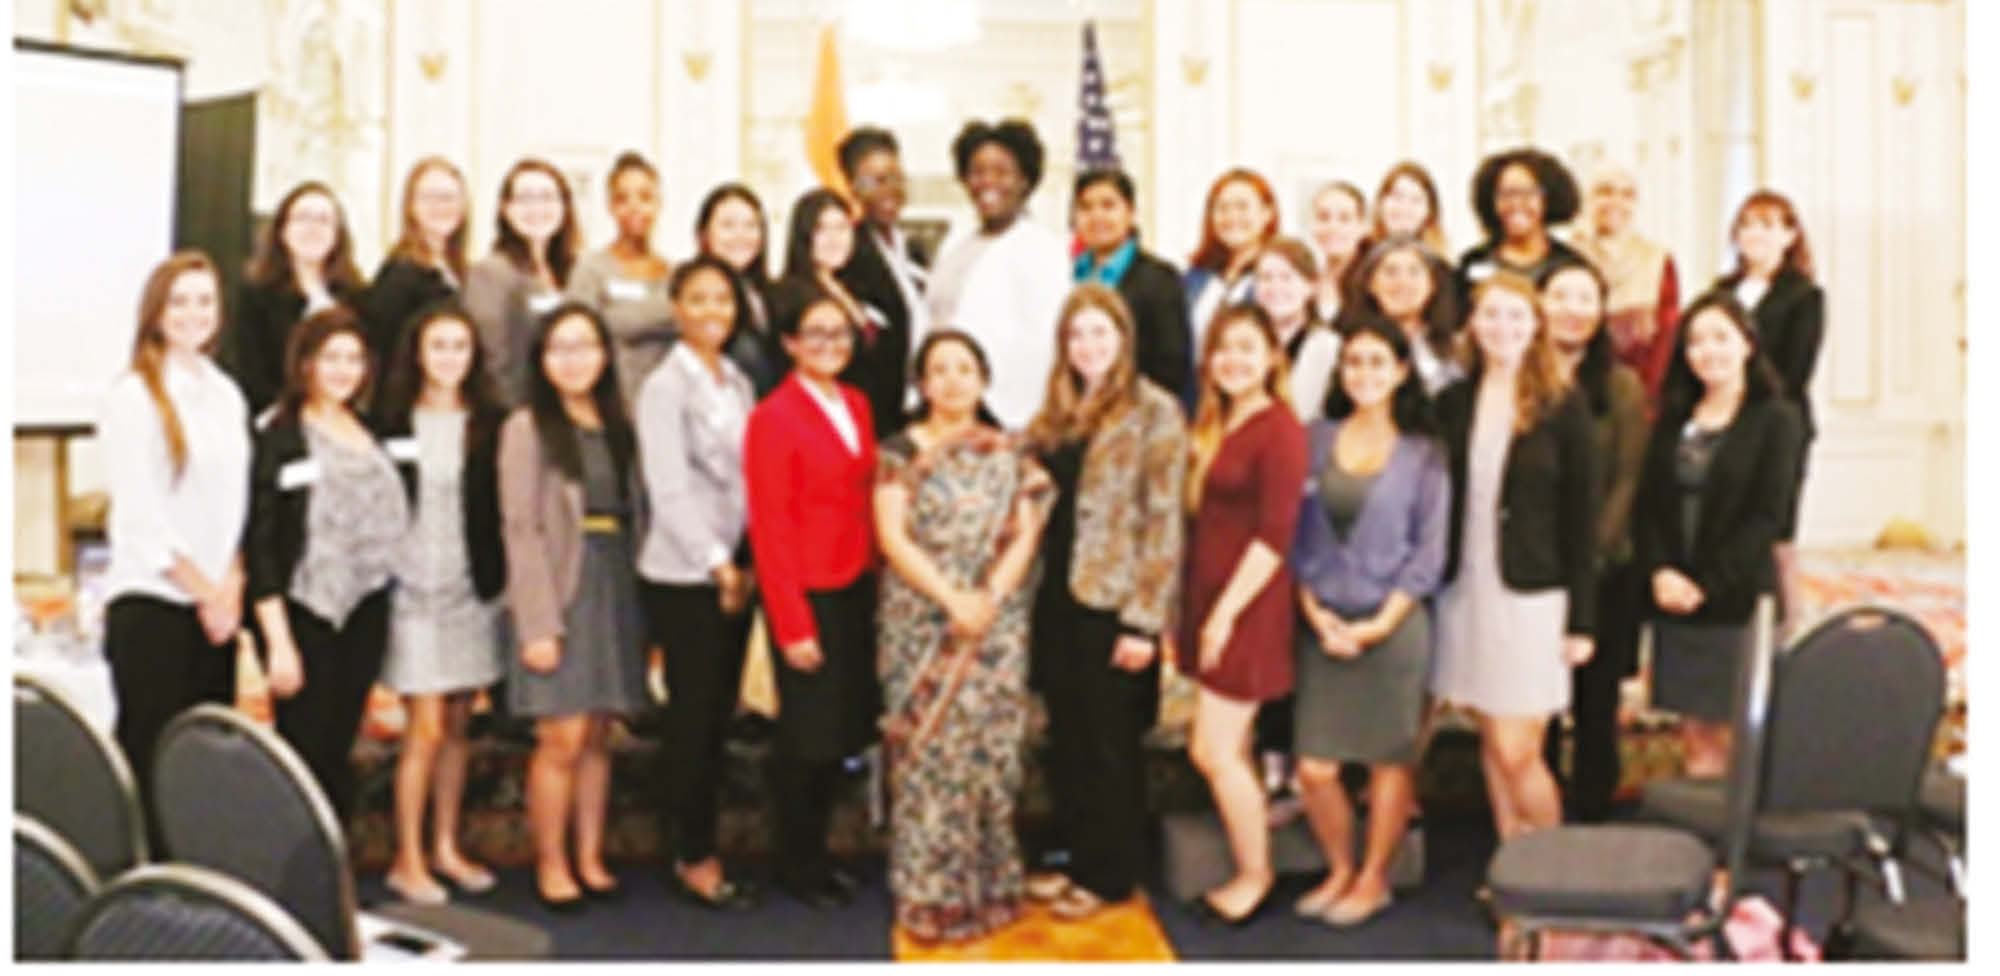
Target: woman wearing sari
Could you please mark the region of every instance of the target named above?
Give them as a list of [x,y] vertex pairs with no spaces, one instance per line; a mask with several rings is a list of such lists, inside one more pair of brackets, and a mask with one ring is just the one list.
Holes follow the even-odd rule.
[[922,401],[915,423],[880,446],[875,500],[877,536],[891,571],[881,576],[878,666],[883,684],[892,827],[890,881],[899,925],[912,936],[928,941],[972,939],[1010,922],[1019,912],[1024,877],[1013,825],[1015,799],[1022,782],[1021,745],[1026,726],[1030,569],[1053,491],[1051,479],[1014,439],[998,430],[980,402],[990,375],[984,352],[965,332],[941,330],[925,336],[914,369]]

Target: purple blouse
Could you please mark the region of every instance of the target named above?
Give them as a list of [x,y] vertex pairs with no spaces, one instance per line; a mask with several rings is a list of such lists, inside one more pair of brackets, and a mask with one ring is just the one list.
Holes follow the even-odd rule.
[[1407,434],[1399,435],[1384,469],[1375,477],[1359,512],[1345,534],[1336,533],[1319,493],[1320,474],[1331,461],[1340,421],[1315,420],[1308,429],[1309,464],[1302,488],[1291,559],[1297,582],[1309,588],[1324,605],[1342,615],[1373,613],[1394,590],[1419,600],[1429,595],[1439,583],[1446,557],[1451,495],[1447,462],[1442,448],[1431,438]]

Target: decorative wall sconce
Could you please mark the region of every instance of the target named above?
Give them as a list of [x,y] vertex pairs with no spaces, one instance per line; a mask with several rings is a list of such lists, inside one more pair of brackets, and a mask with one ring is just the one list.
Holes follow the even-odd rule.
[[448,56],[446,52],[440,49],[419,51],[417,57],[418,65],[426,80],[436,82],[442,77],[448,64]]
[[691,80],[698,83],[704,80],[713,63],[713,50],[687,50],[682,53],[685,68]]
[[1428,62],[1427,69],[1428,80],[1431,88],[1434,92],[1442,93],[1448,90],[1452,84],[1454,73],[1454,65],[1441,61]]
[[1816,76],[1800,71],[1794,71],[1790,78],[1793,92],[1798,100],[1802,101],[1809,100],[1815,92],[1817,80]]
[[1892,92],[1898,106],[1907,106],[1915,98],[1919,85],[1918,80],[1912,76],[1899,74],[1892,79]]
[[1184,53],[1181,57],[1181,64],[1184,77],[1189,85],[1199,87],[1205,79],[1211,60],[1208,56],[1189,53]]

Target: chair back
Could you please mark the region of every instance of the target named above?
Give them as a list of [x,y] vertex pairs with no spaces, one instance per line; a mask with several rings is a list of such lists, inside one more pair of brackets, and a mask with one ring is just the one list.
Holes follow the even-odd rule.
[[17,674],[14,681],[14,729],[15,811],[31,815],[69,841],[99,878],[112,877],[148,859],[145,830],[132,770],[116,743],[84,718],[80,710],[51,687],[31,677]]
[[79,912],[98,889],[97,878],[81,855],[57,833],[28,815],[17,813],[14,834],[14,924],[16,960],[45,960],[62,958],[70,929]]
[[1817,626],[1778,659],[1761,809],[1772,811],[1869,811],[1913,815],[1945,700],[1945,668],[1943,654],[1926,629],[1903,612],[1867,606],[1842,611]]
[[83,908],[68,946],[71,956],[83,960],[156,960],[323,961],[329,958],[310,934],[275,902],[244,883],[220,873],[188,865],[168,863],[144,866],[116,879]]
[[333,959],[358,959],[354,886],[339,821],[301,758],[276,734],[233,709],[203,703],[174,718],[162,733],[154,761],[154,798],[162,836],[173,859],[221,872],[246,883],[288,909]]
[[[1752,829],[1760,803],[1766,741],[1772,704],[1775,666],[1775,599],[1767,594],[1759,597],[1753,611],[1751,641],[1739,665],[1733,696],[1731,753],[1726,781],[1726,814],[1722,845],[1723,862],[1728,872],[1732,903],[1735,889],[1746,874],[1744,870]],[[1724,906],[1724,918],[1729,906]]]

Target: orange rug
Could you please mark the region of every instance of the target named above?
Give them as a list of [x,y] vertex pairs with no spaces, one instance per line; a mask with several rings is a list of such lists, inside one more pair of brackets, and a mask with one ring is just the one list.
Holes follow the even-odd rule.
[[898,925],[891,936],[894,959],[907,962],[1083,961],[1174,961],[1174,951],[1155,917],[1143,892],[1126,901],[1109,906],[1086,922],[1067,922],[1054,918],[1041,903],[1027,902],[1023,915],[1012,924],[984,938],[970,942],[929,944],[914,939]]

